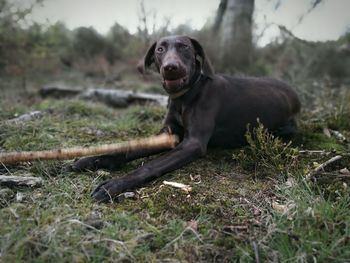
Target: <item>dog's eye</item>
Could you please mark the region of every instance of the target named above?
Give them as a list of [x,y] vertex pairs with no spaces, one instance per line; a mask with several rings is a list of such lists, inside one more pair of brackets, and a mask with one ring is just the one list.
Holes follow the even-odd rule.
[[189,48],[189,46],[185,44],[181,43],[177,43],[179,44],[177,45],[179,49],[185,50]]
[[156,53],[163,53],[164,52],[164,48],[162,47],[158,47],[156,51],[158,52]]

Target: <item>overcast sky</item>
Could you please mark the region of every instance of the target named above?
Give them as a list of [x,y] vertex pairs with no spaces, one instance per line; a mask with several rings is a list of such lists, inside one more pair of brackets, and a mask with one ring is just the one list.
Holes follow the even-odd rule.
[[[336,39],[342,34],[350,30],[350,0],[325,0],[306,16],[302,23],[298,25],[299,17],[307,12],[310,7],[311,0],[281,0],[282,5],[275,11],[276,0],[255,0],[255,21],[259,30],[267,23],[272,23],[281,24],[292,30],[295,35],[301,38],[309,40],[327,40]],[[102,33],[106,33],[111,26],[116,22],[128,28],[131,33],[135,32],[139,23],[140,0],[45,0],[43,6],[35,8],[31,17],[34,21],[50,23],[54,23],[57,21],[62,21],[71,29],[81,26],[92,26]],[[156,22],[158,25],[164,22],[164,17],[170,18],[172,27],[182,23],[186,23],[199,30],[209,19],[214,17],[220,0],[145,0],[145,6],[147,11],[151,14],[156,13]],[[260,44],[263,44],[278,34],[277,28],[272,26],[266,33]],[[16,0],[22,3],[28,0]]]

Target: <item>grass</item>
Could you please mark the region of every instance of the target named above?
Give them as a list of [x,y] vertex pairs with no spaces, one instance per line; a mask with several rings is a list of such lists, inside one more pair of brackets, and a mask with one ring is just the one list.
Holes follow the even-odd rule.
[[[328,127],[339,131],[349,138],[350,110],[343,108],[330,112],[326,117],[305,112],[300,117],[300,130],[291,144],[272,137],[261,127],[247,134],[249,145],[241,149],[229,150],[211,149],[207,156],[183,168],[166,175],[145,187],[136,190],[136,198],[110,204],[95,204],[90,197],[90,193],[99,182],[110,177],[124,175],[142,164],[148,158],[133,162],[116,171],[102,171],[86,173],[66,173],[62,168],[68,161],[36,162],[0,168],[0,173],[18,175],[27,173],[44,178],[44,184],[38,188],[7,188],[0,186],[0,262],[231,262],[254,262],[258,256],[262,262],[345,262],[350,260],[350,199],[347,182],[337,176],[339,170],[346,167],[350,170],[349,144],[323,134],[323,128]],[[134,106],[121,110],[112,110],[104,105],[76,100],[35,100],[30,104],[1,102],[0,121],[31,110],[51,108],[52,112],[41,119],[21,124],[0,123],[0,150],[37,150],[120,141],[155,134],[160,127],[165,110],[155,106]],[[342,154],[344,158],[326,168],[326,172],[335,174],[333,179],[324,180],[322,176],[313,180],[306,180],[304,176],[316,166],[336,154]],[[162,180],[170,180],[191,185],[193,189],[189,195],[177,189],[162,185]],[[299,154],[303,150],[325,150],[329,154]],[[274,207],[276,202],[282,210]]]
[[277,254],[280,261],[317,262],[344,262],[349,260],[350,256],[350,251],[348,250],[350,229],[349,200],[349,191],[341,187],[336,191],[327,196],[323,190],[317,187],[314,189],[303,180],[298,180],[295,187],[280,187],[277,192],[277,196],[290,204],[290,209],[283,213],[274,213],[272,216],[276,226],[270,228],[270,240],[268,250],[270,255]]

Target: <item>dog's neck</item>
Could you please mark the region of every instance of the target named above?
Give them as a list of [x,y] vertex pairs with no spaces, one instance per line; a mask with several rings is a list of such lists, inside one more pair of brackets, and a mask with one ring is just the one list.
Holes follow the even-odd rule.
[[195,74],[194,75],[191,79],[190,83],[187,85],[181,90],[175,93],[173,93],[169,94],[170,99],[176,99],[182,96],[190,90],[194,88],[198,85],[200,81],[203,76],[201,70],[196,70]]

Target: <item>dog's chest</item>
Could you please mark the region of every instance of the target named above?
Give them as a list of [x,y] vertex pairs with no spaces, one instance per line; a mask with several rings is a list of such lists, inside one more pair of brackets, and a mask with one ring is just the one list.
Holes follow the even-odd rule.
[[184,126],[183,123],[182,117],[180,113],[179,112],[175,112],[175,116],[174,114],[176,120],[179,126],[180,125],[182,128]]
[[176,121],[179,126],[184,127],[183,116],[184,111],[184,107],[178,106],[180,107],[176,107],[174,111],[174,116]]

